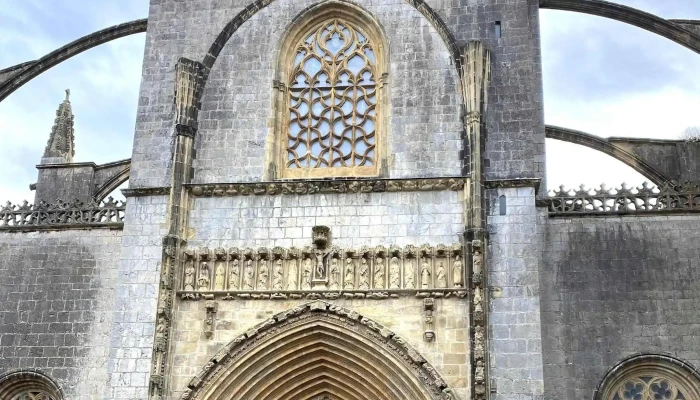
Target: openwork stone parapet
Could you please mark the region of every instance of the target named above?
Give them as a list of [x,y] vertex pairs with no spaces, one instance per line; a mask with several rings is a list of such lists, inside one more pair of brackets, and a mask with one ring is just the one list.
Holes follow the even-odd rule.
[[202,197],[238,196],[255,195],[307,195],[321,193],[362,193],[385,192],[434,191],[448,190],[457,191],[462,189],[466,182],[466,178],[454,177],[444,178],[406,179],[345,179],[290,181],[270,182],[238,183],[200,184],[186,184],[193,196]]
[[569,190],[562,185],[558,190],[551,192],[547,201],[550,215],[603,214],[615,214],[665,212],[700,212],[700,188],[697,184],[667,185],[660,188],[652,186],[645,182],[641,187],[633,189],[624,184],[618,189],[607,188],[604,184],[597,189],[591,190],[582,185],[576,190]]
[[69,203],[59,200],[52,205],[42,201],[38,204],[30,204],[26,201],[21,205],[14,205],[9,202],[0,209],[0,229],[42,229],[96,227],[102,226],[111,227],[122,227],[125,213],[125,203],[121,201],[116,201],[110,197],[99,203],[94,202],[84,203],[77,200]]
[[409,295],[421,298],[432,297],[465,297],[467,293],[464,285],[465,269],[463,258],[463,248],[459,243],[454,245],[390,247],[379,246],[372,248],[342,249],[334,246],[324,251],[314,247],[294,248],[222,249],[185,249],[182,258],[180,296],[184,299],[211,299],[217,296],[223,300],[248,299],[312,299],[364,298],[373,299],[394,298]]

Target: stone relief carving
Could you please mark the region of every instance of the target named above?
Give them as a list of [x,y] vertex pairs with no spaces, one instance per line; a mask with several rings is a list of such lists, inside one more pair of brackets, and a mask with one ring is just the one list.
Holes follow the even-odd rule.
[[434,311],[434,298],[425,298],[423,303],[424,319],[425,330],[424,333],[424,340],[427,342],[432,342],[435,338],[433,313]]
[[[409,294],[419,297],[443,297],[450,296],[465,297],[467,292],[458,278],[463,278],[462,246],[457,244],[449,246],[432,246],[424,245],[419,249],[413,246],[387,248],[380,246],[374,248],[344,249],[333,247],[325,252],[309,247],[302,248],[246,249],[183,249],[182,254],[181,285],[178,291],[183,299],[200,299],[209,294],[228,300],[238,298],[251,299],[322,298],[368,298],[379,299]],[[416,267],[421,264],[419,288],[416,284]],[[437,265],[436,278],[433,283],[431,265]],[[447,272],[446,265],[452,265],[451,274]],[[317,278],[322,271],[323,278]]]
[[351,290],[355,288],[355,269],[353,259],[348,257],[346,260],[345,274],[343,286],[345,290],[346,289]]
[[205,337],[209,338],[213,338],[214,328],[214,323],[215,315],[218,309],[218,303],[211,300],[207,300],[205,305],[206,315],[204,323],[204,333]]
[[235,183],[223,184],[186,184],[185,186],[190,189],[192,194],[197,197],[212,197],[250,195],[310,195],[318,193],[361,193],[384,192],[419,191],[435,191],[446,190],[457,191],[463,188],[468,179],[461,177],[446,177],[440,178],[397,180],[376,179],[370,180],[355,180],[351,178],[331,181],[327,180],[296,182]]
[[[457,400],[457,396],[433,366],[428,363],[425,359],[402,338],[381,324],[363,316],[356,312],[324,301],[317,300],[280,313],[250,329],[225,346],[215,354],[197,375],[193,377],[180,398],[182,400],[195,400],[203,389],[211,387],[216,377],[255,347],[275,340],[276,335],[303,324],[310,323],[316,320],[321,320],[348,328],[387,350],[414,373],[416,378],[426,386],[433,400]],[[424,299],[428,304],[433,299]]]

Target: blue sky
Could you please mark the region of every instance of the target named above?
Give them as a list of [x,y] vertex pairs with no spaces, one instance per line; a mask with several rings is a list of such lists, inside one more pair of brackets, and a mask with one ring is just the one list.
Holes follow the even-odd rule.
[[[687,127],[700,125],[700,56],[668,40],[634,27],[602,18],[560,11],[542,10],[541,17],[545,110],[546,123],[577,129],[602,136],[637,136],[675,139]],[[29,83],[0,103],[1,143],[4,151],[0,161],[0,202],[34,198],[27,185],[36,181],[35,165],[39,162],[53,123],[57,106],[62,101],[65,88],[71,88],[71,101],[75,115],[76,145],[75,161],[107,162],[130,157],[132,144],[145,35],[141,34],[117,40],[90,50],[55,67]],[[119,23],[147,17],[148,0],[55,0],[0,0],[0,69],[22,62],[35,59],[79,37]],[[570,144],[547,141],[548,186],[585,184],[595,186],[603,182],[616,187],[621,183],[640,184],[644,179],[622,163],[591,150]],[[622,0],[618,2],[668,18],[700,19],[700,0]]]

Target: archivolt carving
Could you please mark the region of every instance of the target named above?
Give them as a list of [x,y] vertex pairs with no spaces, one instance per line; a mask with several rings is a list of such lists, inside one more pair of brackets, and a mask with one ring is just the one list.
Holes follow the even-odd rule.
[[296,248],[248,248],[184,249],[182,261],[181,298],[194,300],[221,296],[222,300],[244,299],[314,299],[361,298],[380,299],[408,294],[423,298],[430,297],[465,297],[467,293],[464,283],[465,270],[462,245],[454,244],[433,246],[423,245],[419,248],[411,245],[401,248],[395,245],[388,249],[382,245],[374,248],[344,249],[333,247],[323,253],[312,247]]
[[63,397],[60,388],[49,378],[41,373],[33,371],[15,371],[0,376],[0,399],[15,400],[61,400]]
[[181,399],[217,400],[230,398],[287,400],[313,397],[324,393],[344,400],[375,399],[429,399],[444,400],[457,398],[437,371],[401,337],[380,324],[353,311],[324,301],[314,301],[278,314],[252,328],[221,349],[189,383]]

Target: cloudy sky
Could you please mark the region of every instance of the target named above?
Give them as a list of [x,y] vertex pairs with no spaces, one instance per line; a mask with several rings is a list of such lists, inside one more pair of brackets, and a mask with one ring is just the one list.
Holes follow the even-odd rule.
[[[687,127],[700,125],[700,56],[668,40],[634,27],[606,19],[567,12],[541,10],[545,111],[546,123],[577,129],[601,136],[652,137],[674,139]],[[3,152],[0,162],[0,203],[9,200],[16,202],[34,197],[27,185],[36,181],[36,165],[40,160],[55,117],[55,110],[63,98],[65,88],[71,88],[71,101],[75,115],[76,145],[75,162],[94,161],[98,164],[130,157],[145,35],[141,34],[114,41],[86,52],[55,67],[27,84],[0,103],[0,141]],[[75,39],[103,28],[147,16],[149,0],[0,0],[0,69],[22,62],[35,59]],[[613,187],[621,183],[640,184],[644,179],[622,163],[587,148],[554,141],[547,141],[548,184],[551,188],[560,185],[576,186],[583,183],[594,187],[603,182]],[[700,19],[700,0],[621,0],[618,2],[668,18]]]

